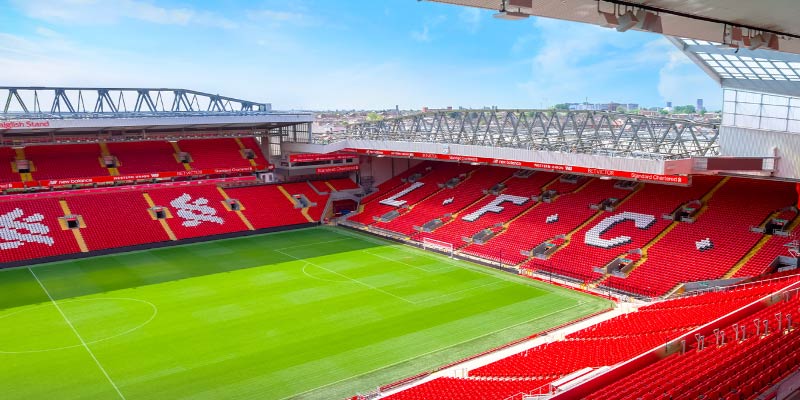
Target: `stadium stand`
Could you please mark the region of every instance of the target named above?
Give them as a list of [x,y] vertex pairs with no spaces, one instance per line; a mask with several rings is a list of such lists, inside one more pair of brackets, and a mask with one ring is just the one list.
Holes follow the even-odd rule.
[[532,391],[545,384],[550,380],[534,379],[470,379],[448,378],[437,378],[425,384],[414,387],[384,398],[394,400],[456,400],[471,399],[494,400],[503,400],[515,395]]
[[[760,311],[742,318],[733,325],[724,327],[717,336],[710,336],[703,340],[702,345],[696,341],[687,344],[686,354],[675,353],[656,362],[641,370],[589,395],[588,399],[604,400],[637,398],[648,399],[668,398],[679,399],[750,399],[797,369],[800,364],[800,332],[786,316],[797,310],[800,298],[795,291],[774,304]],[[759,328],[753,325],[754,321],[759,324]]]
[[286,196],[276,185],[261,185],[254,186],[226,189],[226,191],[231,198],[238,199],[244,206],[243,213],[256,229],[262,229],[285,225],[300,224],[309,222]]
[[22,201],[8,200],[0,202],[0,236],[3,240],[0,250],[0,262],[18,261],[78,252],[82,251],[73,232],[62,225],[61,218],[68,214],[58,198],[33,199]]
[[341,178],[339,179],[334,179],[326,181],[325,184],[331,189],[338,191],[349,190],[360,189],[360,186],[351,179],[347,178]]
[[[453,214],[485,196],[484,191],[492,188],[492,186],[505,180],[511,176],[513,170],[494,167],[482,167],[470,173],[466,179],[453,188],[444,188],[434,195],[410,207],[410,211],[392,221],[387,228],[406,235],[411,236],[417,233],[414,228],[438,218],[445,218],[445,214]],[[378,222],[378,226],[385,225]]]
[[119,163],[118,171],[122,174],[133,174],[138,173],[161,172],[181,171],[185,169],[183,164],[179,163],[175,156],[175,150],[171,144],[165,141],[152,141],[148,142],[138,142],[110,143],[107,145],[111,155],[116,157]]
[[548,240],[560,235],[568,234],[597,212],[589,207],[593,204],[598,204],[609,198],[617,198],[622,200],[632,192],[613,188],[616,182],[593,179],[592,181],[578,187],[566,187],[567,192],[560,194],[551,202],[541,202],[510,223],[506,231],[494,239],[483,245],[470,245],[463,249],[471,254],[490,258],[502,255],[501,261],[505,264],[516,265],[528,259],[520,251],[528,251]]
[[[307,193],[318,205],[308,208],[296,208],[287,195],[304,186],[311,191],[306,183],[289,184],[287,189],[280,185],[262,185],[223,189],[214,184],[201,183],[172,187],[165,185],[151,185],[147,188],[132,186],[108,189],[88,189],[77,192],[66,191],[32,197],[7,197],[0,202],[0,263],[10,262],[168,241],[238,232],[250,229],[261,229],[313,222],[318,222],[328,201],[328,196]],[[156,211],[161,208],[164,220],[159,222]],[[235,210],[228,201],[238,204],[239,210]]]
[[[554,273],[586,283],[649,296],[663,295],[681,283],[729,277],[747,277],[765,273],[776,256],[786,253],[787,237],[797,223],[795,186],[783,182],[701,176],[694,177],[692,187],[634,183],[627,185],[620,181],[552,174],[545,172],[509,177],[511,170],[501,174],[496,167],[481,167],[473,172],[454,189],[419,189],[399,198],[410,201],[399,208],[376,201],[390,199],[410,187],[411,183],[397,184],[397,177],[388,180],[384,192],[363,202],[363,212],[349,218],[354,221],[392,231],[418,241],[428,238],[452,244],[458,253],[548,274]],[[764,229],[771,220],[778,220],[784,235],[753,232],[754,227]],[[424,168],[436,165],[437,176],[422,175],[421,182],[440,181],[445,165],[425,163]],[[520,204],[504,201],[493,211],[487,211],[501,195],[519,196]],[[395,218],[376,222],[377,218],[396,208]],[[426,172],[420,167],[404,175]],[[618,260],[620,271],[609,268]],[[422,226],[435,220],[425,231],[420,232]],[[494,193],[481,194],[489,188],[497,189]],[[601,267],[606,274],[596,272]]]
[[80,230],[89,250],[97,250],[137,245],[171,240],[154,216],[147,211],[149,207],[141,191],[137,190],[128,190],[112,193],[105,193],[71,196],[64,200],[75,215],[80,215],[86,226]]
[[34,179],[54,179],[78,177],[109,176],[109,171],[101,163],[101,147],[97,144],[75,144],[73,145],[31,146],[24,149],[26,159],[32,163],[34,169],[32,173]]
[[191,157],[191,168],[198,169],[232,167],[246,167],[251,165],[247,159],[240,152],[241,148],[235,139],[206,139],[202,140],[182,140],[177,143],[183,152],[187,152]]
[[[404,174],[408,176],[417,173],[425,173],[417,181],[402,183],[378,198],[372,198],[369,203],[370,207],[352,219],[366,225],[374,223],[374,217],[379,217],[391,211],[407,206],[411,206],[440,190],[439,184],[444,184],[450,180],[458,177],[471,171],[474,167],[468,165],[444,163],[429,171],[425,171],[424,167],[417,167],[414,172]],[[382,204],[397,196],[397,202],[403,206]]]
[[0,147],[0,182],[14,182],[23,180],[17,172],[15,172],[16,168],[15,162],[16,158],[16,154],[15,150],[9,147]]
[[[568,335],[564,339],[538,346],[469,371],[467,378],[438,378],[385,397],[390,400],[423,399],[433,398],[452,399],[472,393],[481,395],[469,398],[522,399],[521,393],[548,393],[541,390],[542,386],[582,369],[610,366],[656,350],[665,343],[755,302],[763,301],[765,297],[797,281],[796,275],[786,279],[775,279],[741,286],[725,291],[703,293],[655,303]],[[698,365],[691,359],[695,351],[684,355],[672,355],[652,365],[652,370],[638,371],[609,386],[604,392],[594,395],[591,399],[660,399],[664,388],[669,387],[676,398],[697,399],[703,388],[695,394],[693,383],[704,379],[712,387],[721,386],[726,389],[724,380],[714,379],[710,371],[722,369],[733,364],[717,364],[718,360]],[[738,385],[747,388],[755,380],[751,394],[787,373],[791,364],[785,361],[775,366],[776,358],[765,357],[759,365],[746,371],[768,371],[761,374],[750,372],[736,373],[741,377]],[[792,300],[778,307],[774,306],[755,314],[755,318],[768,319],[776,312],[787,312],[796,307],[799,301],[795,290]],[[773,349],[794,349],[800,346],[798,336],[795,329]],[[734,344],[728,344],[729,352],[747,360],[758,357],[763,353],[745,356]],[[784,333],[777,333],[777,322],[772,319],[774,337],[783,337]],[[494,382],[517,382],[510,389]],[[730,339],[737,336],[729,331],[725,336]],[[778,340],[763,342],[765,348]],[[755,328],[749,327],[751,337],[755,335]],[[751,343],[759,343],[759,339],[752,337]],[[742,319],[743,325],[753,317]],[[682,371],[673,375],[666,371]],[[691,393],[683,398],[676,395]],[[647,383],[639,384],[640,379]]]
[[226,209],[223,205],[224,200],[216,186],[209,185],[195,186],[189,189],[182,187],[151,190],[146,193],[152,200],[155,206],[160,206],[169,210],[172,218],[167,218],[167,223],[178,239],[215,235],[245,230],[247,228],[236,214]]

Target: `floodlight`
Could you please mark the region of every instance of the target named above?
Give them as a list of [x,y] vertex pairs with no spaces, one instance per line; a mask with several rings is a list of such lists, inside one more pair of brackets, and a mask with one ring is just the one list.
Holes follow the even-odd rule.
[[632,11],[629,10],[619,17],[619,23],[615,29],[620,32],[624,32],[636,26],[639,22],[638,18],[634,15]]

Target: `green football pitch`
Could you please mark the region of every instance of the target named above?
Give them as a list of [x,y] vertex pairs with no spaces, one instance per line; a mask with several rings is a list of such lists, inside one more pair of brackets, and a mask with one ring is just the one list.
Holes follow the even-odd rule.
[[609,307],[609,302],[564,289],[342,229],[322,227],[105,256],[0,271],[0,398],[5,399],[338,399],[424,371]]

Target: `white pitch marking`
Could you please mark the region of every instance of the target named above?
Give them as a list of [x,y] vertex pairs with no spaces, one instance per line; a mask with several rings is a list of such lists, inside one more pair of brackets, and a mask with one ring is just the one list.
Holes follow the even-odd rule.
[[324,241],[309,243],[305,244],[297,245],[275,249],[277,251],[291,249],[304,247],[313,246],[320,244],[328,243],[332,243],[351,240],[353,239],[349,238],[345,238],[343,239],[339,239]]
[[291,255],[282,251],[278,250],[273,250],[293,259],[304,262],[315,267],[325,270],[331,273],[342,277],[351,281],[380,292],[393,297],[401,300],[410,304],[417,304],[412,301],[396,295],[376,287],[347,276],[314,263],[305,260]]
[[58,311],[89,354],[107,379],[113,387],[121,399],[126,400],[124,396],[120,390],[105,369],[101,364],[79,333],[50,294],[49,292],[31,268],[27,268],[34,277],[47,296]]

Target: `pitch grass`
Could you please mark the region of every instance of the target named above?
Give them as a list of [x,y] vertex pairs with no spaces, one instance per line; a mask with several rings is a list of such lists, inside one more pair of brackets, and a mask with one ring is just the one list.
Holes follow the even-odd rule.
[[0,271],[0,392],[3,399],[297,399],[339,399],[435,367],[608,307],[603,300],[352,232],[328,228],[309,229],[99,257]]

